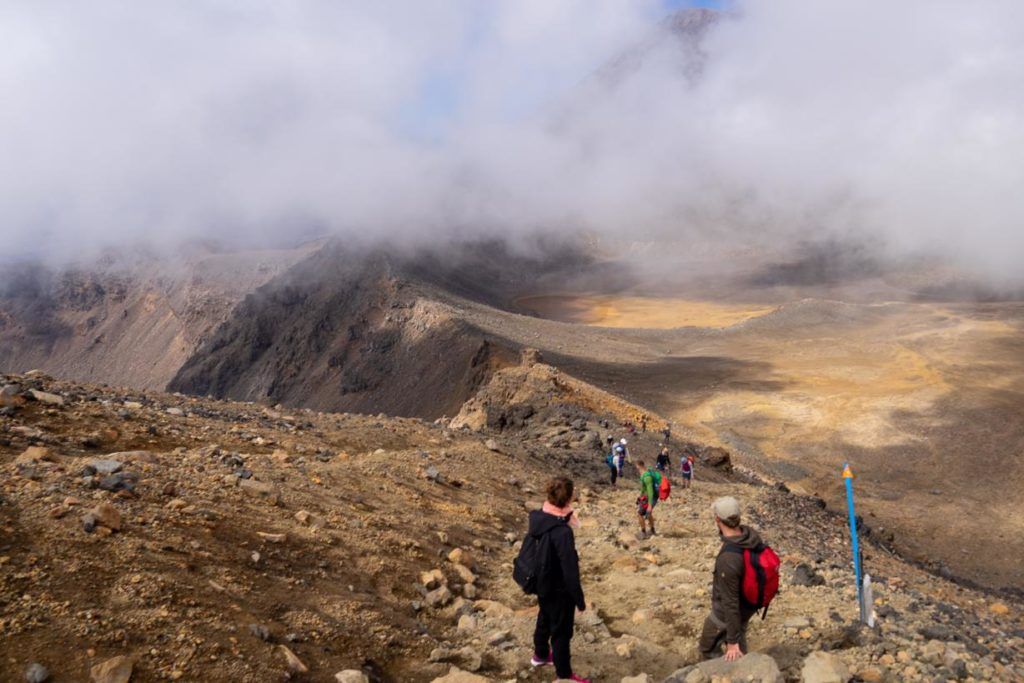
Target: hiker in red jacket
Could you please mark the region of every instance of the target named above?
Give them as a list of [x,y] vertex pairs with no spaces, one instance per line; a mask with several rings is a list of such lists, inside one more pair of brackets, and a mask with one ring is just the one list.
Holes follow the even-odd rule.
[[741,658],[747,651],[746,631],[750,618],[757,612],[758,607],[747,604],[740,592],[744,570],[744,556],[732,548],[757,548],[763,545],[761,538],[755,529],[741,525],[741,509],[738,501],[731,497],[722,497],[714,501],[712,509],[723,544],[715,563],[712,594],[712,609],[704,623],[698,646],[704,659],[710,659],[720,656],[723,643],[725,644],[725,659],[730,662]]

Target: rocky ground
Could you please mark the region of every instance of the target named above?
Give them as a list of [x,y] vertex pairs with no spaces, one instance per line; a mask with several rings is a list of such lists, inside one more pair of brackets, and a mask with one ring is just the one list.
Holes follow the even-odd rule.
[[[659,537],[638,541],[632,515],[635,479],[628,477],[613,491],[604,482],[600,421],[622,422],[634,408],[529,358],[522,367],[500,372],[450,425],[419,420],[311,412],[61,382],[39,374],[0,376],[0,612],[0,681],[317,681],[550,680],[551,671],[531,672],[527,663],[535,605],[511,582],[510,567],[529,509],[539,505],[544,481],[555,472],[570,472],[580,484],[583,527],[577,536],[590,608],[579,619],[574,651],[577,669],[598,681],[701,681],[723,673],[695,668],[694,638],[708,605],[709,574],[718,543],[706,511],[713,496],[735,494],[784,560],[783,589],[766,621],[754,623],[750,645],[764,656],[746,658],[732,677],[826,681],[828,672],[859,676],[863,680],[1020,680],[1024,662],[1021,604],[965,588],[920,571],[880,548],[868,547],[867,566],[875,577],[879,625],[874,629],[853,627],[856,609],[842,519],[813,498],[796,496],[732,471],[726,453],[689,444],[701,456],[697,485],[659,507]],[[658,443],[651,433],[631,440],[635,456],[652,458]]]

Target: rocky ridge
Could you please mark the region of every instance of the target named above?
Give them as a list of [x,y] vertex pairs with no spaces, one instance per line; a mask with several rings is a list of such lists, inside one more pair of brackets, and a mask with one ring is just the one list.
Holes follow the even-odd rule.
[[[555,472],[570,472],[581,485],[579,545],[589,608],[579,619],[574,648],[576,667],[599,681],[706,681],[761,676],[761,680],[1020,680],[1024,651],[1020,604],[933,577],[880,548],[869,546],[866,561],[876,580],[878,627],[857,627],[844,523],[820,502],[731,473],[727,454],[682,442],[700,456],[696,486],[659,506],[659,536],[638,540],[632,513],[635,479],[627,476],[616,490],[606,485],[600,438],[635,409],[528,356],[518,370],[499,373],[461,413],[462,423],[314,412],[56,381],[40,373],[0,378],[0,548],[0,680],[202,681],[480,681],[548,681],[551,673],[530,671],[527,661],[535,604],[510,581],[510,564],[525,526],[525,511],[539,505],[544,481]],[[708,605],[709,573],[718,544],[706,511],[711,499],[735,494],[784,560],[783,590],[767,620],[753,623],[750,645],[763,656],[745,658],[738,669],[696,664],[694,639]],[[659,445],[655,433],[630,438],[634,456],[651,458]]]

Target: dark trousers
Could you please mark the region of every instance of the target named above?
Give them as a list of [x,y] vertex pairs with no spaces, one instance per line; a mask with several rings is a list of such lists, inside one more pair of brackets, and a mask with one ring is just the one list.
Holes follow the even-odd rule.
[[617,469],[613,466],[609,466],[610,474],[610,481],[611,485],[615,485],[618,477],[618,473]]
[[[727,630],[725,623],[717,618],[714,614],[709,614],[704,622],[698,645],[701,654],[703,659],[710,659],[718,657],[723,654],[722,650],[726,640]],[[745,655],[748,651],[746,635],[749,617],[742,620],[740,634],[738,642],[741,650]]]
[[575,612],[575,605],[570,599],[564,596],[539,597],[539,609],[534,636],[535,655],[544,660],[552,652],[556,674],[559,678],[566,679],[572,677],[570,642],[573,635]]

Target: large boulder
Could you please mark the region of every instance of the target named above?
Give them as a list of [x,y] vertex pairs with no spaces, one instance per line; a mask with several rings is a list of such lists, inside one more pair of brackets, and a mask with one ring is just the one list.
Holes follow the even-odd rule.
[[751,653],[734,662],[728,662],[723,658],[710,660],[678,670],[663,681],[663,683],[710,683],[714,679],[728,678],[734,681],[752,681],[756,683],[784,683],[784,678],[775,661],[769,656],[758,653]]
[[834,654],[821,651],[816,651],[807,656],[801,671],[801,683],[847,683],[852,676],[844,662]]

